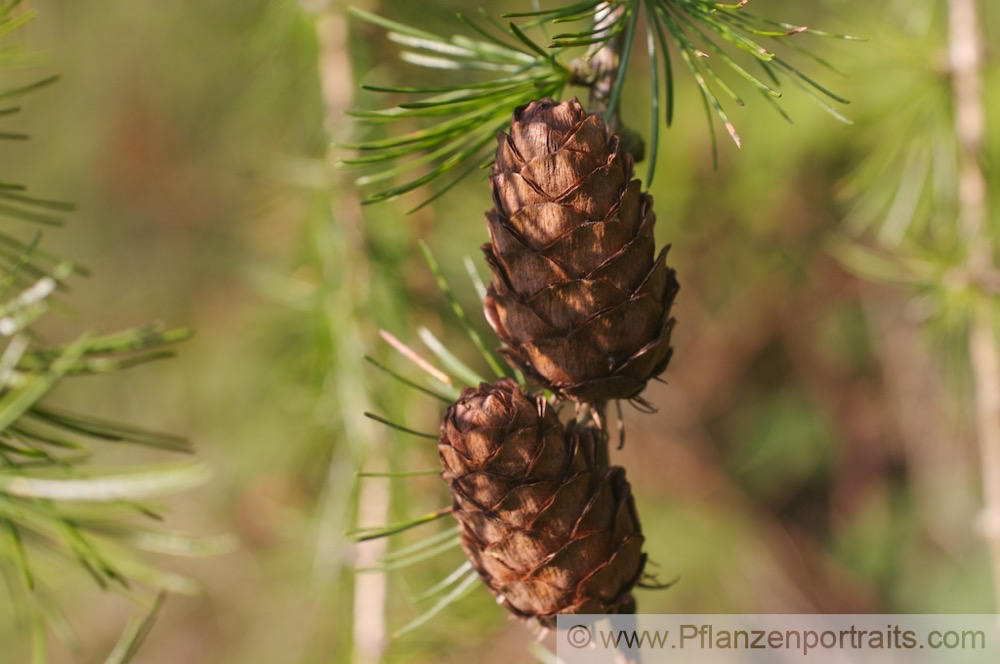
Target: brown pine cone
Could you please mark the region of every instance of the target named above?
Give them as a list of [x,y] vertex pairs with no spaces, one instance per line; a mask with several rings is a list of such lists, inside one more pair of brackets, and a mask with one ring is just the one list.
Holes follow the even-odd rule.
[[669,311],[679,287],[674,271],[666,266],[667,247],[655,256],[653,198],[640,192],[640,182],[632,178],[634,163],[598,115],[587,114],[576,99],[561,104],[547,98],[515,109],[509,136],[501,133],[491,182],[495,207],[486,215],[492,242],[482,247],[494,276],[484,306],[489,322],[505,344],[504,353],[531,378],[562,396],[586,403],[637,397],[650,379],[663,372],[671,357],[670,333],[675,321]]
[[600,429],[571,424],[566,429],[544,399],[527,396],[510,378],[493,383],[467,389],[447,411],[440,432],[439,453],[453,497],[454,514],[460,525],[462,546],[479,575],[502,604],[522,619],[535,619],[548,627],[559,613],[632,613],[636,607],[630,592],[642,574],[646,559],[641,550],[644,540],[623,468],[609,467]]

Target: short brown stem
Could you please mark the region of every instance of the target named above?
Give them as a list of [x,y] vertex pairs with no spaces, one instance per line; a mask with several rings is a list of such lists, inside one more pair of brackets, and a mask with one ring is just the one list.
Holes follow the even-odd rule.
[[[620,123],[620,114],[616,108],[609,117],[608,112],[612,94],[617,82],[624,41],[623,35],[619,34],[609,40],[589,57],[589,66],[593,76],[590,88],[589,110],[594,113],[599,113],[605,116],[609,130],[613,132],[618,130]],[[626,8],[624,3],[605,2],[596,10],[594,27],[596,31],[615,23]]]

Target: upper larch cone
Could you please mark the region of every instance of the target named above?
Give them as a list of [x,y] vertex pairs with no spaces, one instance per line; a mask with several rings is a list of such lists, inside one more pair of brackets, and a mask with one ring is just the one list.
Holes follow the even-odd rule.
[[493,277],[484,305],[488,320],[505,344],[503,352],[531,378],[561,396],[585,403],[637,397],[649,379],[662,373],[670,359],[671,306],[679,287],[674,271],[666,266],[667,246],[657,255],[653,235],[655,219],[651,196],[640,192],[640,182],[633,178],[633,159],[620,148],[618,136],[610,135],[601,116],[586,113],[577,100],[559,103],[547,98],[515,109],[509,135],[500,133],[491,183],[495,208],[486,214],[491,242],[483,246]]
[[453,512],[460,525],[462,546],[475,569],[500,602],[517,616],[551,626],[557,613],[633,613],[635,605],[631,592],[644,570],[643,537],[624,469],[608,465],[601,429],[572,423],[565,428],[544,399],[529,397],[509,378],[468,390],[445,413],[438,450],[453,499]]

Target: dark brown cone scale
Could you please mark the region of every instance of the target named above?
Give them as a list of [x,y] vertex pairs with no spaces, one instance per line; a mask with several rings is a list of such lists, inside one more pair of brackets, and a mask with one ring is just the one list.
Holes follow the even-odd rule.
[[526,396],[513,380],[507,379],[465,390],[458,401],[447,410],[441,429],[439,453],[453,497],[453,512],[460,525],[462,545],[471,563],[498,600],[517,616],[551,626],[557,613],[634,613],[635,603],[630,593],[644,569],[643,539],[630,488],[622,468],[609,466],[602,454],[601,435],[598,429],[571,424],[565,428],[543,399]]
[[662,373],[670,359],[671,306],[679,287],[673,270],[666,266],[667,246],[657,255],[653,235],[655,219],[650,196],[640,191],[640,182],[632,178],[633,162],[599,116],[586,113],[576,99],[561,104],[547,98],[515,109],[509,134],[501,134],[491,181],[495,208],[486,214],[491,242],[483,246],[493,277],[484,305],[487,319],[505,344],[503,352],[531,378],[562,396],[587,403],[636,397],[648,380]]

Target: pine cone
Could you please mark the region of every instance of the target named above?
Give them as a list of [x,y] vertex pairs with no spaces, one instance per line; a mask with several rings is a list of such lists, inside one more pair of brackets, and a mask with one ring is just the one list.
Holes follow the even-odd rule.
[[653,198],[640,192],[640,181],[632,179],[633,162],[598,115],[587,114],[576,99],[561,104],[547,98],[515,109],[510,134],[501,134],[491,181],[495,208],[486,215],[492,242],[482,247],[494,276],[484,306],[489,322],[505,344],[504,353],[530,377],[560,395],[579,401],[593,402],[638,396],[649,379],[662,373],[671,358],[670,333],[674,323],[669,311],[679,287],[675,274],[665,263],[668,246],[655,256]]
[[550,625],[559,613],[633,613],[636,605],[630,593],[644,569],[643,539],[630,488],[621,467],[609,467],[600,429],[571,424],[566,429],[544,399],[528,397],[508,378],[466,390],[445,414],[438,449],[452,494],[454,513],[460,525],[462,546],[479,575],[502,604],[519,617]]

